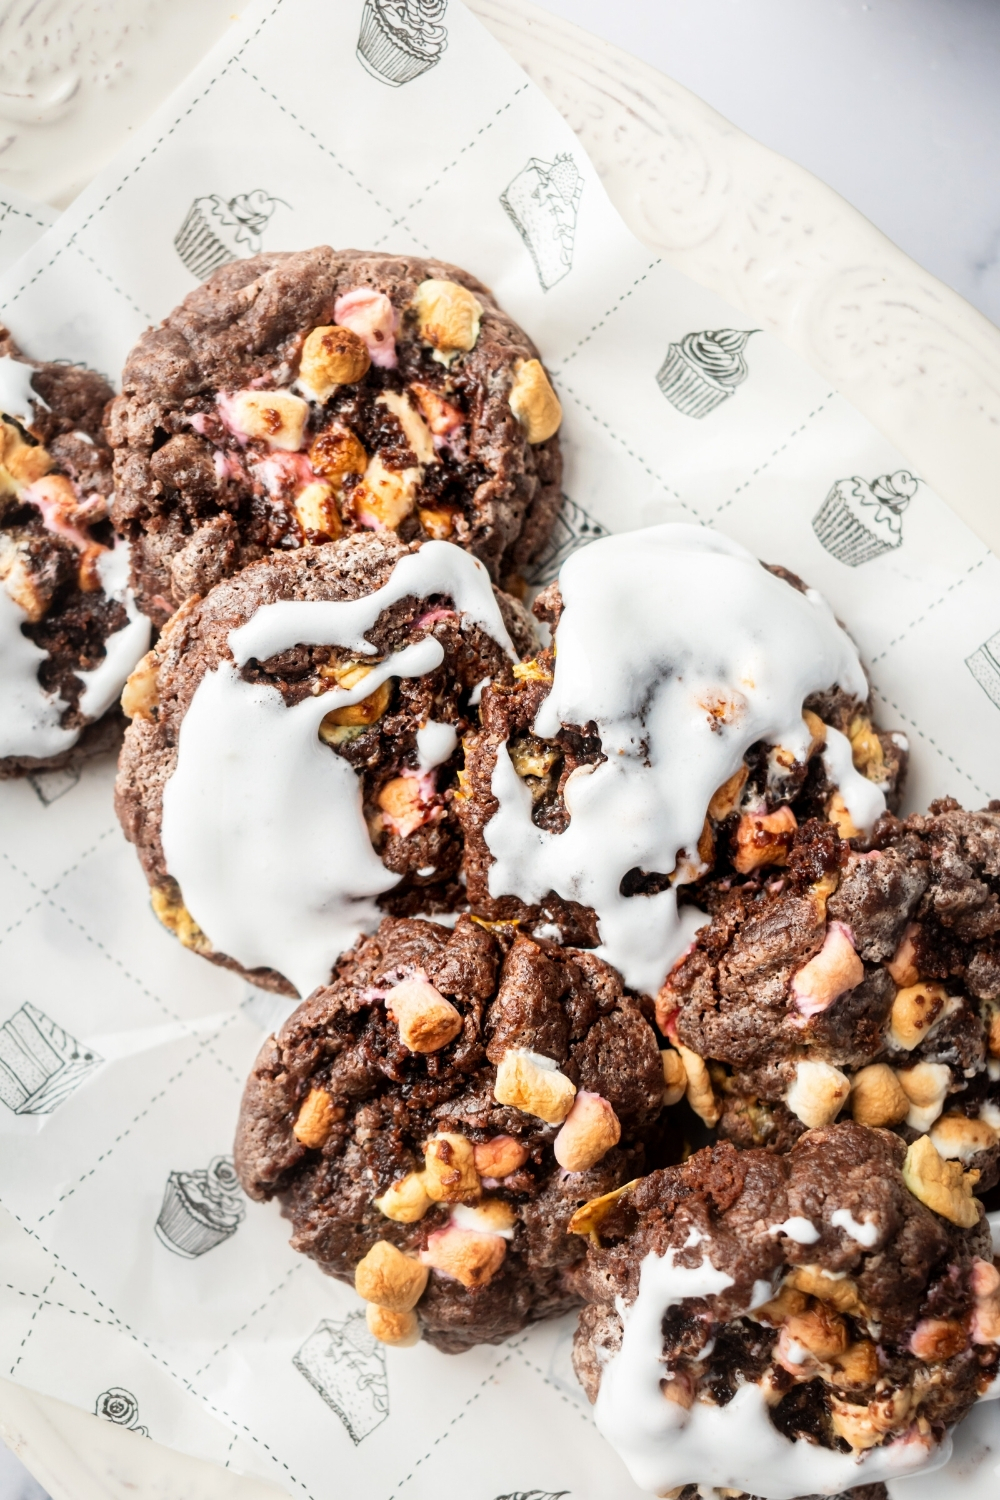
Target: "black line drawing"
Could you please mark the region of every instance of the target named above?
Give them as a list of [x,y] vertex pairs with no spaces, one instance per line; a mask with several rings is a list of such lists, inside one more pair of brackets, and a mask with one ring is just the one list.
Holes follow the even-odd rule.
[[149,1437],[148,1429],[138,1423],[139,1411],[138,1402],[133,1394],[122,1387],[112,1387],[100,1394],[95,1405],[95,1412],[97,1416],[145,1437]]
[[262,238],[277,205],[290,206],[282,200],[272,197],[261,188],[226,199],[216,193],[195,199],[174,239],[175,249],[187,269],[200,281],[204,281],[218,268],[235,260],[259,254],[263,247]]
[[855,567],[900,547],[903,540],[901,516],[921,483],[909,471],[901,470],[879,476],[870,483],[857,476],[836,481],[812,522],[816,536],[829,553],[845,565]]
[[357,1445],[386,1420],[389,1414],[389,1397],[384,1348],[369,1332],[364,1312],[358,1311],[337,1322],[324,1320],[306,1340],[293,1359],[293,1364],[342,1421],[353,1442]]
[[734,395],[736,388],[746,380],[749,373],[744,352],[749,339],[756,330],[719,329],[688,333],[679,342],[671,344],[656,377],[661,392],[680,413],[700,420]]
[[1000,632],[999,630],[964,660],[966,665],[979,685],[996,706],[1000,709]]
[[570,1494],[569,1490],[553,1492],[535,1489],[526,1491],[511,1492],[505,1495],[496,1497],[496,1500],[562,1500],[566,1496]]
[[528,571],[527,582],[540,587],[555,579],[563,563],[574,551],[592,541],[610,534],[606,528],[592,517],[579,504],[563,494],[562,504],[550,537],[543,551]]
[[561,153],[550,163],[532,157],[500,196],[500,202],[517,229],[531,255],[543,290],[547,291],[567,275],[572,266],[578,208],[584,180],[571,154]]
[[0,1028],[0,1100],[18,1115],[49,1114],[70,1095],[104,1060],[98,1053],[84,1047],[35,1006],[26,1001]]
[[446,9],[447,0],[366,0],[362,15],[356,55],[368,74],[393,87],[398,87],[416,78],[437,64],[447,45],[447,29],[440,23]]
[[80,782],[81,772],[78,767],[71,767],[66,769],[32,773],[27,778],[39,799],[47,807],[70,791]]
[[231,1156],[216,1156],[206,1169],[170,1172],[160,1212],[155,1228],[156,1235],[169,1250],[187,1259],[195,1259],[233,1236],[246,1214],[246,1205]]

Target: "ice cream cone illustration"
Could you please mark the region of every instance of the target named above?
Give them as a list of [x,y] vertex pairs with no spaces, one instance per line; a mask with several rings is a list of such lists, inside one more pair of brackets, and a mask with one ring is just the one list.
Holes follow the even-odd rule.
[[870,483],[857,476],[835,482],[812,523],[815,534],[823,546],[840,562],[855,567],[900,547],[903,541],[901,516],[918,489],[919,482],[909,471],[901,470],[880,476]]
[[577,503],[565,495],[551,535],[543,551],[530,569],[529,583],[543,585],[555,579],[565,559],[580,547],[600,537],[608,535],[607,529],[593,518]]
[[322,1321],[293,1358],[294,1365],[338,1416],[356,1445],[386,1420],[389,1413],[389,1397],[383,1345],[376,1341],[368,1330],[364,1313],[358,1311],[339,1321]]
[[175,249],[186,267],[197,279],[204,280],[220,267],[234,260],[258,254],[263,249],[262,236],[280,200],[259,189],[227,199],[215,193],[195,199],[174,239]]
[[996,706],[1000,709],[1000,630],[985,642],[978,649],[965,659],[966,665],[979,685]]
[[656,377],[661,392],[681,414],[695,418],[703,418],[731,397],[749,374],[744,351],[754,330],[723,329],[691,333],[670,346]]
[[196,1258],[233,1236],[245,1216],[246,1206],[231,1157],[219,1156],[212,1160],[207,1169],[170,1172],[155,1232],[162,1243],[173,1252],[189,1259]]
[[559,154],[551,164],[533,157],[510,183],[499,199],[531,254],[543,290],[548,290],[568,274],[572,265],[579,202],[582,190],[583,178],[570,154]]
[[86,1048],[36,1007],[26,1002],[0,1028],[0,1100],[17,1114],[34,1115],[50,1113],[70,1095],[88,1075],[101,1065],[104,1059],[91,1049]]
[[447,45],[447,30],[440,23],[446,9],[447,0],[367,0],[363,9],[356,57],[372,76],[393,87],[407,83],[436,65]]

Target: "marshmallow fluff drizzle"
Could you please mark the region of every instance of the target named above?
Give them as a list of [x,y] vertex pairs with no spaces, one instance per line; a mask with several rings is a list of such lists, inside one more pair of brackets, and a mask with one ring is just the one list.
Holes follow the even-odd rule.
[[[830,1494],[943,1465],[951,1454],[951,1436],[935,1447],[927,1440],[909,1436],[859,1454],[838,1452],[801,1439],[792,1442],[771,1423],[761,1385],[744,1383],[725,1407],[696,1399],[689,1409],[663,1397],[663,1320],[667,1310],[687,1298],[712,1296],[734,1285],[731,1277],[715,1268],[707,1255],[696,1268],[675,1264],[677,1251],[669,1250],[663,1257],[649,1252],[642,1262],[638,1295],[630,1307],[617,1302],[624,1327],[622,1346],[604,1365],[595,1410],[596,1425],[622,1458],[638,1486],[661,1496],[689,1483],[767,1494],[773,1500],[789,1500],[805,1494]],[[700,1243],[702,1236],[693,1229],[684,1248]]]
[[[705,528],[673,523],[604,538],[572,554],[558,576],[564,608],[557,628],[554,682],[534,721],[535,734],[550,739],[563,726],[596,722],[606,760],[574,771],[563,790],[570,821],[563,833],[549,833],[532,823],[530,790],[517,776],[505,746],[500,747],[491,785],[500,807],[484,831],[493,862],[489,877],[490,894],[540,902],[550,891],[593,908],[599,921],[600,955],[621,971],[630,987],[654,993],[704,917],[679,914],[673,886],[655,895],[623,896],[620,882],[633,869],[671,874],[686,850],[690,869],[711,796],[740,766],[748,747],[761,740],[807,756],[811,736],[801,711],[808,695],[837,685],[863,702],[869,688],[855,648],[818,592],[802,592],[769,572],[742,546]],[[834,750],[841,793],[858,826],[869,827],[885,804],[881,793]]]
[[[180,728],[177,765],[164,790],[161,835],[167,868],[180,886],[187,907],[215,947],[248,968],[272,968],[289,979],[303,996],[327,981],[336,958],[381,919],[374,898],[392,888],[399,878],[384,867],[371,844],[363,813],[361,781],[349,763],[318,739],[319,724],[328,712],[360,701],[391,677],[417,677],[437,668],[445,656],[439,642],[429,634],[387,657],[351,689],[338,688],[287,707],[278,688],[245,682],[238,670],[252,658],[262,661],[299,644],[340,646],[362,657],[376,652],[365,636],[385,609],[407,597],[449,596],[464,622],[479,626],[517,660],[484,566],[452,543],[433,541],[400,559],[384,587],[362,598],[342,601],[284,601],[261,606],[246,624],[229,632],[232,659],[202,677]],[[445,746],[444,726],[429,725],[420,748],[422,762],[438,764]]]

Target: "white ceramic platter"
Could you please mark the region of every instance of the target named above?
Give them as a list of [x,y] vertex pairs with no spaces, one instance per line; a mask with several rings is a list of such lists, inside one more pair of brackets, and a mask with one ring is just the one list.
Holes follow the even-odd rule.
[[[747,138],[694,96],[649,67],[521,0],[471,0],[471,7],[562,112],[581,138],[630,229],[677,269],[721,295],[794,349],[870,418],[986,541],[1000,552],[1000,520],[992,504],[1000,457],[1000,331],[907,258],[839,197],[805,172]],[[48,13],[103,14],[116,22],[91,34],[94,50],[118,61],[129,77],[128,98],[102,104],[99,66],[81,73],[72,47],[56,55],[45,80],[44,111],[24,108],[18,124],[21,157],[43,187],[51,153],[64,141],[66,183],[82,180],[127,131],[139,98],[157,103],[192,62],[192,34],[206,47],[221,28],[226,7],[213,0],[132,0],[132,4],[51,4]],[[260,1500],[280,1491],[178,1454],[55,1400],[3,1381],[0,1385],[0,1431],[56,1500]],[[944,1473],[892,1486],[894,1500],[984,1500],[995,1492],[1000,1446],[1000,1404],[981,1407],[961,1431],[954,1461]],[[171,45],[152,46],[153,22],[166,25]],[[198,20],[181,47],[184,17]]]

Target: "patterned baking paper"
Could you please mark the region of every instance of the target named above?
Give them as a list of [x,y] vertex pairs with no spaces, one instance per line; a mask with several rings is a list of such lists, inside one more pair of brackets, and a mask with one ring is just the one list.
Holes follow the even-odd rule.
[[56,211],[46,204],[40,203],[6,186],[1,186],[0,191],[0,275],[15,264],[49,226],[53,224],[58,216]]
[[[569,127],[457,0],[271,0],[242,19],[121,155],[0,282],[0,315],[32,356],[86,361],[114,379],[133,340],[213,270],[236,256],[323,243],[435,254],[472,269],[537,340],[564,403],[565,504],[535,581],[548,581],[572,550],[603,534],[675,519],[715,526],[822,588],[861,646],[883,722],[907,733],[913,750],[912,804],[949,793],[978,806],[1000,789],[1000,564],[869,424],[797,358],[722,302],[661,264],[625,230]],[[639,1493],[596,1431],[569,1362],[571,1319],[459,1357],[375,1345],[354,1294],[290,1251],[278,1211],[242,1199],[229,1156],[242,1081],[262,1040],[289,1008],[186,952],[152,918],[140,869],[113,820],[110,763],[0,785],[0,1195],[3,1203],[0,1371],[149,1437],[313,1497],[624,1500]]]

